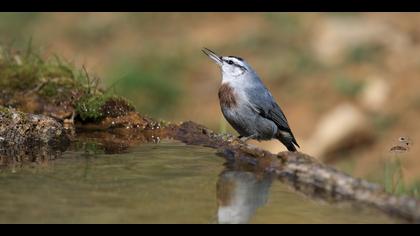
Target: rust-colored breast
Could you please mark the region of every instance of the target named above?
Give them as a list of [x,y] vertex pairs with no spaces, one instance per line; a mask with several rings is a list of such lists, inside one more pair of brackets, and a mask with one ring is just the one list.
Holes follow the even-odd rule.
[[221,105],[230,108],[234,107],[238,104],[237,103],[233,88],[231,87],[227,84],[222,84],[219,90],[218,94],[220,102]]

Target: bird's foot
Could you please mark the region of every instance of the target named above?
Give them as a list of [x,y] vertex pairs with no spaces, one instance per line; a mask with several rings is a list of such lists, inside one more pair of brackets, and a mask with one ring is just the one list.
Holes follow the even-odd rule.
[[238,137],[241,141],[246,143],[247,141],[256,137],[258,135],[253,134],[255,135],[245,136],[247,137],[243,136],[240,136]]
[[239,139],[243,142],[247,142],[249,139],[249,137],[242,137]]

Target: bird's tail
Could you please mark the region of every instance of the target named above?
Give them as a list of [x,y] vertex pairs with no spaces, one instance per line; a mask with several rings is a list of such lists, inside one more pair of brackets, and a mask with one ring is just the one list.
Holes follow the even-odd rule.
[[297,142],[294,136],[291,132],[286,132],[282,131],[277,134],[277,139],[284,145],[285,145],[288,150],[289,151],[294,152],[298,151],[297,150],[295,146],[300,147]]
[[280,139],[279,139],[286,147],[288,150],[288,151],[292,152],[296,152],[297,150],[294,144],[295,143],[289,142],[291,141],[287,142],[284,142]]

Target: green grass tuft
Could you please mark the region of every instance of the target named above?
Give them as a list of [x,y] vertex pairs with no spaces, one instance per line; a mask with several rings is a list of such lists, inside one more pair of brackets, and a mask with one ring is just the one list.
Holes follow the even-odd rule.
[[[38,52],[33,51],[31,44],[24,54],[22,53],[10,50],[2,50],[0,56],[0,86],[2,89],[0,92],[0,102],[7,103],[28,94],[36,94],[43,102],[59,108],[63,103],[73,107],[77,116],[84,121],[99,121],[109,114],[116,115],[123,115],[129,111],[135,111],[130,102],[121,97],[116,96],[109,92],[104,91],[99,88],[99,78],[92,78],[87,72],[85,68],[78,69],[72,64],[57,57],[51,59],[45,60],[40,57]],[[104,110],[104,104],[107,104]]]
[[403,156],[396,155],[386,160],[384,168],[384,181],[383,183],[385,190],[389,193],[397,195],[402,195],[414,197],[419,199],[420,187],[420,182],[415,183],[412,185],[407,185],[404,181],[404,169],[402,161]]
[[94,96],[88,95],[86,95],[81,98],[80,98],[76,104],[76,112],[80,117],[83,121],[90,120],[96,121],[101,119],[104,115],[101,108],[105,103],[107,98],[103,95]]

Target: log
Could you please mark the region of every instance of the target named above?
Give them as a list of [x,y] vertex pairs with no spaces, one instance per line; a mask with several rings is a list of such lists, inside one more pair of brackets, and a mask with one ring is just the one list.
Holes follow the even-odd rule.
[[315,158],[300,152],[282,152],[275,154],[247,144],[236,138],[230,135],[221,135],[193,122],[189,121],[178,125],[172,125],[169,129],[168,136],[190,145],[199,145],[217,149],[219,154],[232,161],[253,166],[254,170],[275,174],[279,180],[295,189],[311,197],[321,199],[330,202],[339,202],[348,201],[352,203],[375,208],[393,217],[397,217],[403,220],[414,223],[420,223],[420,201],[411,197],[403,196],[395,196],[386,192],[381,185],[373,183],[354,177],[321,163]]
[[[401,196],[395,196],[388,193],[380,185],[356,178],[335,169],[322,163],[317,159],[300,152],[282,152],[275,154],[245,143],[230,134],[219,134],[203,126],[190,121],[179,124],[169,124],[155,121],[151,119],[145,119],[146,125],[121,128],[110,128],[109,132],[113,133],[106,146],[117,147],[109,149],[109,153],[120,152],[132,145],[143,142],[157,141],[164,138],[171,138],[192,145],[198,145],[216,149],[218,154],[237,165],[248,166],[254,171],[266,174],[274,174],[282,182],[305,195],[333,203],[346,201],[358,205],[373,207],[393,217],[397,217],[403,220],[414,223],[420,223],[420,201],[411,197]],[[61,147],[63,152],[67,147],[70,140],[61,124],[49,117],[22,113],[12,109],[0,108],[0,155],[10,157],[0,160],[4,165],[11,156],[19,157],[33,158],[37,156],[42,156],[42,161],[56,158],[60,152],[53,150],[41,148],[33,148],[35,155],[27,152],[22,153],[22,149],[15,149],[20,145],[28,147],[38,147],[44,145]],[[129,142],[124,142],[124,137],[128,138]],[[77,135],[83,136],[82,132]]]

